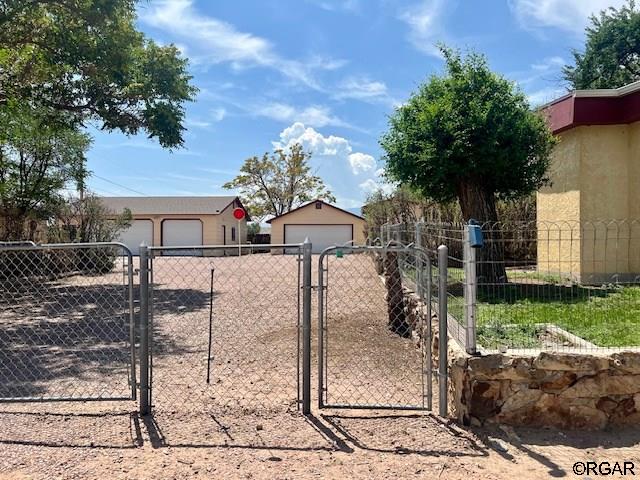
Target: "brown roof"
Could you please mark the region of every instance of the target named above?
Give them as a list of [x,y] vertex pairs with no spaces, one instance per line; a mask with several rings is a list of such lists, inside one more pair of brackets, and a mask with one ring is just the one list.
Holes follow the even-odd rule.
[[576,90],[560,98],[541,107],[541,111],[546,117],[547,122],[554,134],[583,125],[600,125],[627,124],[640,120],[640,81],[615,89]]
[[100,197],[104,205],[109,209],[115,212],[121,212],[126,208],[130,209],[132,213],[136,215],[145,214],[156,214],[213,215],[220,214],[231,204],[236,200],[240,201],[237,196],[199,196],[195,197],[181,196],[140,196],[138,197]]
[[352,216],[362,220],[366,220],[360,216],[341,208],[337,207],[319,199],[313,200],[290,211],[278,216],[271,219],[266,222],[270,223],[274,220],[279,219],[290,214],[299,210],[307,207],[318,202]]

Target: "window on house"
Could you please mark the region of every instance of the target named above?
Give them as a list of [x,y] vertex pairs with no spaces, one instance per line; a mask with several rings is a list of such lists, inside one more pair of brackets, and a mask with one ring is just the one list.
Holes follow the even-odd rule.
[[316,202],[315,207],[317,209],[321,209],[322,207],[322,203],[320,202]]
[[232,241],[236,241],[236,229],[237,228],[233,227],[231,229],[231,239]]

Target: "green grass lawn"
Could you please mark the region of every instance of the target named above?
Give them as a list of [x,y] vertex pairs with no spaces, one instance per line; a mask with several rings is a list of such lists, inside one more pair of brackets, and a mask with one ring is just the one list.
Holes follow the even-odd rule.
[[[597,287],[574,285],[568,278],[555,274],[524,270],[508,270],[509,284],[478,287],[477,327],[478,343],[486,348],[495,349],[505,346],[511,348],[534,348],[542,346],[538,338],[542,329],[535,324],[553,324],[598,346],[607,347],[640,346],[640,286],[610,286]],[[464,307],[463,290],[464,274],[462,268],[448,267],[449,295],[448,305],[449,313],[462,324],[464,320]],[[404,274],[411,280],[415,280],[415,270],[405,269]],[[432,268],[433,281],[437,282],[437,267]]]
[[569,286],[554,284],[525,284],[511,283],[478,291],[478,342],[488,348],[495,348],[504,345],[515,348],[536,347],[538,330],[534,325],[538,323],[549,323],[554,324],[596,345],[605,347],[640,346],[640,286],[618,287],[599,287]]

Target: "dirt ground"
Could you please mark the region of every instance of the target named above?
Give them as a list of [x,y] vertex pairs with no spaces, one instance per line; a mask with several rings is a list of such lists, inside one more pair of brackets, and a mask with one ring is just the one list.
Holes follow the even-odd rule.
[[[640,475],[640,432],[631,430],[584,434],[510,429],[465,429],[427,412],[402,412],[394,410],[313,409],[313,416],[305,417],[298,412],[299,264],[295,256],[255,255],[243,258],[157,257],[153,263],[153,415],[141,417],[134,401],[0,404],[0,478],[99,478],[103,479],[262,478],[528,478],[573,477],[572,464],[579,460],[635,461]],[[126,292],[122,287],[122,271],[98,277],[73,276],[47,285],[32,285],[33,292],[3,292],[0,314],[3,394],[41,396],[126,394],[128,389]],[[325,401],[332,404],[426,406],[430,377],[412,340],[392,334],[386,327],[384,289],[368,257],[328,258],[326,311]],[[317,304],[313,301],[313,406],[317,406]],[[314,257],[314,282],[318,274]]]
[[[631,430],[594,433],[561,433],[553,431],[466,429],[428,414],[384,413],[322,410],[308,419],[294,412],[271,411],[251,412],[224,411],[216,415],[161,414],[140,418],[135,411],[113,405],[109,411],[100,412],[80,413],[77,406],[60,406],[22,413],[3,411],[0,415],[0,478],[77,479],[155,479],[223,478],[267,479],[310,478],[423,478],[428,479],[577,478],[570,469],[577,460],[635,461],[640,466],[640,432]],[[161,430],[158,425],[168,425],[170,429]]]

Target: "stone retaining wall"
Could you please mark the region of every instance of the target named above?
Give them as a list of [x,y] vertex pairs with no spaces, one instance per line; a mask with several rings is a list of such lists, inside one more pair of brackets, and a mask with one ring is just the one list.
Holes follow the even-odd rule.
[[[489,423],[568,429],[601,429],[610,425],[640,425],[640,352],[603,353],[565,353],[543,352],[527,355],[492,354],[472,357],[465,353],[451,337],[449,343],[449,413],[463,424],[479,425]],[[412,293],[406,292],[405,308],[414,325],[419,325],[420,315],[426,321],[426,308]],[[437,319],[433,319],[432,361],[437,365],[438,348],[437,333]],[[421,332],[414,330],[416,341],[422,341]]]

